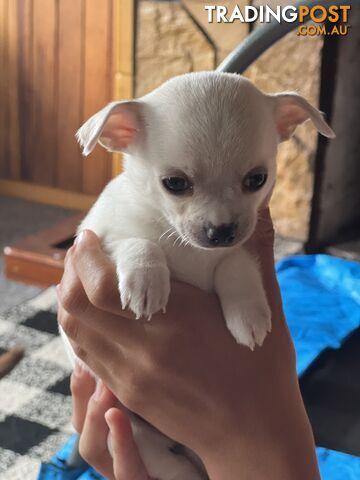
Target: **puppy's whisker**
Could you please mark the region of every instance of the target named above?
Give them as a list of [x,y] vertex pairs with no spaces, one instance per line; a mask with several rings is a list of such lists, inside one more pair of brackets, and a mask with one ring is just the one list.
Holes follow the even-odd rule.
[[173,228],[174,227],[170,227],[170,228],[166,230],[166,231],[161,234],[158,240],[160,242],[164,236],[170,232]]
[[186,234],[184,234],[182,238],[181,246],[186,247],[189,243],[189,242],[188,238]]
[[190,243],[190,239],[188,238],[186,238],[186,241],[184,246],[187,247]]
[[178,234],[177,238],[175,239],[174,246],[176,246],[177,242],[180,241],[179,245],[177,246],[181,246],[181,239],[182,239],[181,235]]
[[169,234],[167,238],[168,240],[175,235],[177,235],[177,233],[175,230]]

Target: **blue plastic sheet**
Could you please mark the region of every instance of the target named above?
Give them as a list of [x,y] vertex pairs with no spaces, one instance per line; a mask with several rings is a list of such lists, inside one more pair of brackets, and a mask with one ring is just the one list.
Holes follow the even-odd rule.
[[37,480],[106,480],[106,479],[90,467],[85,464],[80,468],[71,468],[67,466],[66,461],[69,457],[76,442],[77,438],[77,434],[72,434],[66,443],[53,457],[49,463],[42,463]]
[[[285,313],[294,342],[297,355],[297,371],[300,376],[325,348],[339,348],[344,341],[354,330],[360,326],[360,264],[325,255],[311,255],[289,257],[277,263],[277,274],[282,294]],[[317,448],[317,452],[322,480],[360,480],[360,458],[323,448]],[[68,456],[76,440],[73,435],[64,447],[57,453],[49,464],[43,464],[37,480],[101,480],[104,478],[90,468],[85,468],[78,470],[66,468],[65,460]]]
[[320,470],[322,480],[360,480],[360,458],[356,457],[340,452],[325,449],[319,447],[317,450],[317,454]]
[[297,357],[297,371],[300,376],[319,354],[326,348],[338,348],[353,330],[360,326],[360,264],[327,255],[290,256],[277,264],[277,274],[282,294],[285,313],[295,346]]

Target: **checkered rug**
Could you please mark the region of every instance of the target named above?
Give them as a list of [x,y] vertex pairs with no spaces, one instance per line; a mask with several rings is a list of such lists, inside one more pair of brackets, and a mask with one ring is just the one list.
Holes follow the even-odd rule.
[[0,354],[16,346],[22,346],[25,350],[24,357],[9,374],[0,380],[0,480],[36,480],[40,463],[48,461],[65,442],[73,431],[70,421],[71,405],[69,382],[71,368],[58,333],[56,314],[56,298],[54,288],[49,288],[35,298],[0,315]]

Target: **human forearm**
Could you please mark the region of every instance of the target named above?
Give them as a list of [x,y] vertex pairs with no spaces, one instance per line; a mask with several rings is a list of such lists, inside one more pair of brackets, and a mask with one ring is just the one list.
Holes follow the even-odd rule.
[[306,414],[303,409],[301,400],[297,400],[290,406],[288,397],[287,403],[272,411],[264,398],[264,406],[267,410],[266,416],[260,415],[257,424],[247,418],[237,416],[237,422],[229,426],[223,425],[223,438],[215,444],[206,443],[205,449],[199,452],[209,474],[211,480],[320,480],[312,433]]
[[203,443],[198,445],[197,450],[205,464],[211,480],[304,480],[319,480],[320,476],[318,468],[312,431],[304,406],[296,373],[295,354],[283,314],[279,295],[272,303],[273,313],[273,330],[262,348],[254,351],[259,376],[250,375],[246,378],[245,387],[243,376],[239,376],[238,380],[243,389],[236,388],[236,377],[231,397],[219,397],[226,402],[218,405],[218,415],[209,420],[213,426],[212,435],[206,432]]

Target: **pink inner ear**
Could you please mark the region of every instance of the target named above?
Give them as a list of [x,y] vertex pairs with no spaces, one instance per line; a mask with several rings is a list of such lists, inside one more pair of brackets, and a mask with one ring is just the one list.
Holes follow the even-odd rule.
[[109,143],[110,147],[119,149],[126,148],[134,142],[135,140],[137,130],[128,128],[117,127],[110,130],[104,129],[101,136],[101,140],[105,143]]
[[101,134],[101,141],[109,147],[116,150],[126,148],[134,142],[138,131],[136,119],[132,112],[116,112],[116,111],[110,115]]
[[284,104],[279,106],[276,114],[276,123],[278,132],[281,140],[285,140],[289,138],[293,133],[297,126],[301,124],[309,118],[308,114],[302,107],[292,104],[288,104]]

